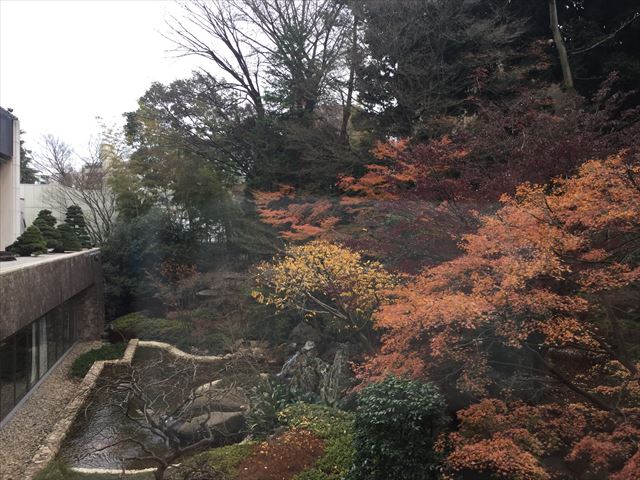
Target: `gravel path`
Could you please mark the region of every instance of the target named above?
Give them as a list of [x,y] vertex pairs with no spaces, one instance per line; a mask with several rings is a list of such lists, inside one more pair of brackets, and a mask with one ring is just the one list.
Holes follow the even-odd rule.
[[101,342],[93,341],[77,343],[61,363],[57,366],[19,409],[8,423],[0,429],[0,480],[24,480],[24,471],[41,444],[52,430],[63,409],[73,399],[81,380],[69,378],[68,374],[71,365],[77,356],[89,350],[100,346]]

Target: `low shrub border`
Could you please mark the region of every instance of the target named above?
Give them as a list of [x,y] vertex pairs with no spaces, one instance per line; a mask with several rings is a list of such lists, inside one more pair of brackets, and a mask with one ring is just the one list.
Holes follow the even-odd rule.
[[354,453],[353,443],[354,435],[354,418],[352,414],[335,408],[316,404],[297,403],[283,409],[278,415],[281,422],[288,426],[296,428],[306,428],[314,433],[325,442],[325,450],[324,454],[313,467],[302,472],[293,477],[294,480],[340,480],[346,477],[352,466]]
[[106,344],[97,349],[93,349],[78,356],[71,366],[70,375],[74,377],[84,377],[88,373],[95,361],[120,359],[122,357],[127,346],[125,343],[118,343],[116,344]]

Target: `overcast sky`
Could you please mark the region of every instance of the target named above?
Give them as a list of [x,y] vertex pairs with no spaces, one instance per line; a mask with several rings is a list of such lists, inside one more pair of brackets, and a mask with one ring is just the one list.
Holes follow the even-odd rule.
[[96,116],[100,116],[108,123],[122,123],[122,113],[136,109],[137,100],[153,81],[167,82],[188,76],[203,61],[192,58],[178,58],[170,51],[171,43],[160,34],[167,31],[165,21],[168,15],[179,12],[177,5],[169,0],[0,0],[0,106],[12,109],[20,121],[27,147],[36,151],[40,136],[50,133],[60,137],[79,151],[83,150],[97,130]]

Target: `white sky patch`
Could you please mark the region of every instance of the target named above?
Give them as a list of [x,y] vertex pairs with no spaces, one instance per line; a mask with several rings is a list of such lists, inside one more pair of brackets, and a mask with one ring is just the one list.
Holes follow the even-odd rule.
[[86,149],[91,137],[98,129],[95,117],[100,115],[107,124],[123,124],[122,113],[136,109],[136,103],[153,81],[167,82],[190,76],[191,71],[206,65],[206,60],[193,57],[179,58],[171,51],[173,44],[161,35],[169,30],[165,22],[171,14],[180,16],[180,8],[173,1],[143,0],[0,0],[0,106],[13,109],[15,115],[20,119],[27,148],[37,151],[41,136],[50,133],[69,143],[80,153]]

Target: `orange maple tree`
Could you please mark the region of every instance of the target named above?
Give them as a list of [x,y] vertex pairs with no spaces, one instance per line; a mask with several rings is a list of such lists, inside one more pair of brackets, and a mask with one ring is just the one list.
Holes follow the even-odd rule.
[[286,185],[281,185],[277,191],[270,192],[264,191],[256,191],[252,193],[258,214],[263,222],[277,229],[284,240],[291,241],[302,241],[317,238],[328,238],[334,227],[340,220],[335,209],[334,202],[326,198],[299,197],[293,187]]
[[[638,335],[634,325],[640,275],[640,166],[636,157],[623,153],[605,160],[585,162],[574,177],[555,180],[550,186],[522,184],[513,196],[502,196],[502,207],[493,215],[480,217],[481,226],[475,233],[464,236],[461,256],[423,271],[413,281],[391,292],[394,301],[384,306],[376,316],[376,326],[384,333],[381,350],[362,367],[361,378],[372,381],[390,373],[439,381],[446,390],[452,378],[465,403],[494,396],[510,400],[524,399],[548,411],[552,402],[563,405],[582,404],[581,408],[599,411],[604,416],[573,437],[562,440],[566,461],[575,465],[596,446],[627,434],[629,448],[617,457],[603,453],[602,471],[624,478],[625,472],[637,467],[637,433],[626,428],[640,420],[640,365],[629,351]],[[498,478],[549,478],[537,460],[554,452],[535,446],[544,440],[531,431],[531,424],[519,428],[515,412],[508,428],[478,438],[458,432],[448,461],[452,470],[476,469],[503,472]],[[472,412],[459,412],[463,422]],[[510,470],[498,462],[508,462]],[[515,474],[518,469],[528,472]]]

